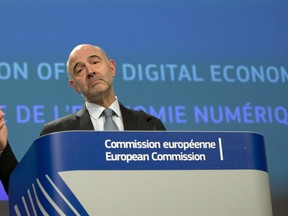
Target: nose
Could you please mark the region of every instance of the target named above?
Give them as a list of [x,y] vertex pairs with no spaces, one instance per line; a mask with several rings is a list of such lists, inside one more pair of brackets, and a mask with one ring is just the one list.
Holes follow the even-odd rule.
[[96,73],[94,66],[93,68],[92,65],[87,65],[86,68],[87,72],[87,76],[90,77],[94,76]]

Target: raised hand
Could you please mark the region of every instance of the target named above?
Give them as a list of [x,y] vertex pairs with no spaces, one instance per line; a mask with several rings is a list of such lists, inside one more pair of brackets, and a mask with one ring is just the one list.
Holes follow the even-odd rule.
[[8,134],[7,127],[5,123],[4,117],[4,113],[1,108],[0,106],[0,151],[3,151],[6,146],[7,142]]

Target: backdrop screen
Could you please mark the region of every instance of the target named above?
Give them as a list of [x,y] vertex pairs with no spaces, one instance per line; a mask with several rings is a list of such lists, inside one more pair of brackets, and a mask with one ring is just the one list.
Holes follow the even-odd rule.
[[[19,161],[38,136],[43,124],[55,119],[76,111],[84,105],[84,99],[69,86],[65,65],[68,54],[79,43],[88,43],[101,46],[117,64],[117,74],[115,80],[116,95],[123,104],[134,109],[141,109],[160,118],[168,130],[205,131],[252,131],[264,134],[272,195],[274,202],[288,197],[288,132],[288,62],[288,1],[274,0],[251,0],[247,1],[209,0],[146,1],[92,0],[32,1],[27,2],[2,0],[0,4],[0,21],[1,25],[0,44],[0,104],[5,114],[9,132],[9,141]],[[7,199],[5,192],[1,189],[2,199]]]

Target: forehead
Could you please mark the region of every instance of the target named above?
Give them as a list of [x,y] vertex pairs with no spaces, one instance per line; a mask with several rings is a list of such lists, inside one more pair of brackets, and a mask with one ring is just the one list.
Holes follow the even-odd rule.
[[82,47],[78,47],[74,49],[71,53],[69,57],[69,61],[70,65],[73,65],[78,63],[87,61],[88,60],[93,56],[99,57],[102,58],[104,57],[104,53],[103,52],[100,48],[92,46],[84,46]]

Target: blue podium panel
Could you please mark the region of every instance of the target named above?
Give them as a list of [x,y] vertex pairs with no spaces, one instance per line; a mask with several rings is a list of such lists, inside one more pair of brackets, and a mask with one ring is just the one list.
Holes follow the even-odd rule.
[[265,153],[264,138],[260,134],[245,132],[106,132],[71,131],[51,134],[38,138],[32,145],[11,176],[9,194],[9,206],[11,215],[95,215],[140,216],[144,215],[171,216],[205,215],[234,216],[250,215],[257,216],[272,216],[269,182]]

